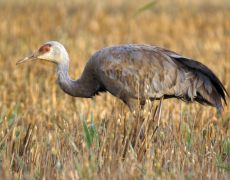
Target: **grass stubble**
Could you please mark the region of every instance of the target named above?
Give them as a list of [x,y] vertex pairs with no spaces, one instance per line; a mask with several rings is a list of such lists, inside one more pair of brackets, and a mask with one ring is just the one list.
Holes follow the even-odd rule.
[[[195,1],[192,5],[179,0],[173,3],[169,1],[158,2],[153,9],[134,15],[141,4],[136,1],[118,1],[97,3],[97,1],[72,1],[55,3],[55,1],[13,1],[0,1],[0,70],[0,174],[3,179],[136,179],[228,179],[230,171],[230,107],[226,106],[221,118],[218,119],[214,108],[206,107],[196,104],[188,104],[175,100],[163,100],[161,117],[154,111],[160,102],[148,103],[142,115],[133,117],[125,106],[120,101],[108,94],[102,94],[92,99],[77,99],[64,94],[55,83],[55,66],[41,62],[36,62],[16,67],[15,62],[29,52],[48,40],[57,40],[65,44],[69,52],[71,60],[71,66],[70,73],[72,77],[78,77],[83,69],[88,57],[98,49],[112,44],[131,43],[142,43],[155,44],[172,49],[207,64],[220,78],[229,92],[230,64],[230,30],[230,5],[226,0],[219,4],[217,0],[200,2]],[[144,134],[141,128],[145,129]]]

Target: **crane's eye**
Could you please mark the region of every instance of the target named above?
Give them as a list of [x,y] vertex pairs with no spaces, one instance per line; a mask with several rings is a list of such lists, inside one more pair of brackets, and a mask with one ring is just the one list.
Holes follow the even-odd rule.
[[50,44],[46,44],[42,46],[41,46],[38,51],[41,53],[45,53],[49,51],[50,51],[51,44],[50,46]]

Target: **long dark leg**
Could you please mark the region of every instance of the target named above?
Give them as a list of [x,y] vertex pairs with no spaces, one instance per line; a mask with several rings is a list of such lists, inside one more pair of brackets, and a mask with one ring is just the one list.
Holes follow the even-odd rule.
[[137,146],[138,142],[142,142],[144,139],[144,124],[143,124],[145,119],[142,111],[144,107],[145,103],[145,101],[141,101],[137,99],[131,98],[127,99],[123,102],[129,107],[131,114],[132,112],[132,129],[130,133],[131,143],[132,147],[134,148]]
[[142,100],[131,98],[124,100],[125,104],[127,104],[131,112],[134,113],[134,112],[136,113],[142,110],[143,110],[145,104],[145,100]]

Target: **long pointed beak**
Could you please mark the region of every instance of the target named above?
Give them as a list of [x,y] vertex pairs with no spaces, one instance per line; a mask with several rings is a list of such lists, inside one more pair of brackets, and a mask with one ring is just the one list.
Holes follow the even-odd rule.
[[16,62],[16,65],[30,61],[35,60],[38,58],[39,53],[37,52],[32,53],[31,55],[29,55],[22,59]]

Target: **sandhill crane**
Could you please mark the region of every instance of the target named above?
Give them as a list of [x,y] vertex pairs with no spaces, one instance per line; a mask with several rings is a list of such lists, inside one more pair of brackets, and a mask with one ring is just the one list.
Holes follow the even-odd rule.
[[227,92],[223,85],[213,72],[209,68],[197,61],[187,58],[169,50],[155,46],[132,44],[121,45],[103,48],[95,53],[88,61],[81,76],[78,80],[72,80],[68,74],[69,66],[69,57],[65,47],[60,43],[55,41],[51,41],[44,44],[36,51],[32,54],[17,62],[17,64],[32,60],[39,59],[50,61],[57,65],[57,74],[58,82],[63,91],[72,96],[77,97],[91,98],[101,92],[108,91],[113,95],[121,99],[131,110],[135,110],[135,101],[138,100],[139,104],[144,106],[146,99],[154,100],[157,99],[177,98],[189,102],[198,102],[202,104],[216,107],[219,114],[223,108],[221,98],[226,103]]

